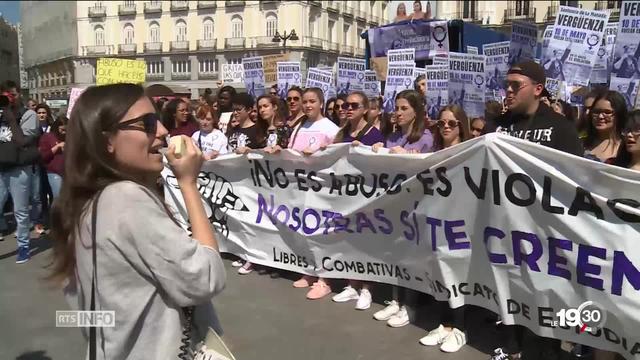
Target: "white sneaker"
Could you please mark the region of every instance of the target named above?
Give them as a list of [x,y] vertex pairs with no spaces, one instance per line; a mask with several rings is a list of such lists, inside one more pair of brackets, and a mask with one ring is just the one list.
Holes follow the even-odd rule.
[[461,331],[454,327],[453,331],[448,334],[442,343],[440,350],[449,353],[453,353],[459,351],[466,343],[466,337],[465,333]]
[[376,320],[381,321],[386,321],[388,320],[397,313],[400,309],[398,303],[394,300],[390,301],[384,301],[387,306],[383,309],[375,313],[373,316]]
[[418,341],[423,345],[428,346],[434,346],[439,345],[443,343],[445,339],[450,333],[449,331],[446,331],[443,325],[439,325],[436,329],[432,330],[425,336]]
[[342,292],[334,296],[333,296],[332,300],[335,302],[341,303],[346,302],[353,300],[358,300],[359,296],[358,297],[358,292],[353,288],[350,286],[346,286]]
[[250,274],[253,270],[253,264],[249,262],[246,262],[243,266],[238,269],[238,274],[245,275]]
[[359,296],[357,300],[356,309],[359,310],[366,310],[370,308],[372,301],[372,296],[369,290],[367,289],[362,289]]
[[237,268],[243,266],[244,262],[241,260],[235,260],[237,261],[233,261],[231,265],[233,266],[231,267],[235,267]]
[[406,306],[401,306],[399,311],[394,315],[387,321],[388,326],[395,328],[397,328],[405,326],[409,324],[409,318],[408,313],[405,307]]

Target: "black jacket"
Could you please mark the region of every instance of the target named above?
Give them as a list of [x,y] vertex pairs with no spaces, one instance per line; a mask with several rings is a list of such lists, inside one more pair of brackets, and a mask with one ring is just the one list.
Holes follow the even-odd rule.
[[516,137],[578,156],[584,156],[584,150],[575,126],[563,116],[555,112],[548,106],[541,102],[535,114],[531,117],[525,115],[513,114],[509,111],[499,116],[492,122],[487,123],[485,127],[485,133],[495,132],[507,134]]

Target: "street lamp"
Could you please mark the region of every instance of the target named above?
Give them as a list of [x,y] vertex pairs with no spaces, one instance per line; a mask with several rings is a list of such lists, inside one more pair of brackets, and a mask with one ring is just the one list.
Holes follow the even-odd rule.
[[287,40],[297,41],[299,38],[296,33],[294,28],[288,35],[286,31],[285,30],[284,35],[280,35],[280,34],[276,29],[276,33],[272,39],[272,42],[277,43],[279,43],[282,39],[283,43],[283,47],[286,47],[286,44]]

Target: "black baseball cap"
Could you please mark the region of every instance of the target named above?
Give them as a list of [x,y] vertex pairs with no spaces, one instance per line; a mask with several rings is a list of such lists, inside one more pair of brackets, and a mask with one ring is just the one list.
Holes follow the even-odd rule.
[[518,74],[529,77],[531,80],[544,86],[546,82],[546,76],[543,67],[539,64],[533,61],[529,60],[530,61],[525,61],[515,64],[511,68],[506,74]]

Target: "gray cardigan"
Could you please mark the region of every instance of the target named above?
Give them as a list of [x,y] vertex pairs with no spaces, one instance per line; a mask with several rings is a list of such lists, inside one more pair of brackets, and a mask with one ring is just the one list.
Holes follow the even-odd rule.
[[[109,328],[97,328],[98,359],[176,359],[178,355],[184,316],[180,308],[198,304],[195,315],[198,338],[206,331],[205,323],[215,328],[216,319],[211,302],[212,297],[223,289],[226,275],[219,253],[212,248],[204,246],[192,238],[166,214],[160,199],[143,187],[132,182],[122,181],[108,186],[100,197],[98,205],[97,230],[97,255],[96,310],[115,310],[116,326]],[[91,207],[89,203],[81,222],[75,246],[77,263],[75,279],[71,279],[65,291],[69,303],[73,309],[90,310],[92,271],[91,232]],[[88,329],[83,329],[83,334],[88,341]]]

